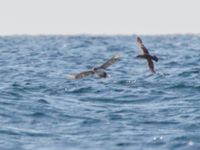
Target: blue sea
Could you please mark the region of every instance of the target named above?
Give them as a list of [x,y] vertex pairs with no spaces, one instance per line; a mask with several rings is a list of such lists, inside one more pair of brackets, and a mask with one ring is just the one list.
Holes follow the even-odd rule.
[[[127,36],[125,35],[101,36],[85,35],[68,36],[60,35],[45,35],[31,36],[27,35],[15,36],[0,36],[0,43],[0,150],[200,150],[200,35],[184,34],[186,35],[159,35],[153,36],[141,35],[142,40],[152,55],[156,55],[160,60],[154,63],[156,74],[151,74],[148,68],[146,60],[135,58],[140,51],[135,43],[136,35]],[[121,60],[117,62],[107,69],[108,78],[99,78],[95,76],[90,76],[77,80],[72,80],[68,78],[69,74],[84,71],[100,65],[113,56],[115,54],[122,54]]]

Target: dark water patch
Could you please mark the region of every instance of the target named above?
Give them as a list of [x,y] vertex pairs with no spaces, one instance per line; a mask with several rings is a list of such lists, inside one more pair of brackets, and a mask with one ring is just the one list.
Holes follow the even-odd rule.
[[33,113],[28,115],[28,116],[36,118],[47,117],[47,118],[50,117],[46,114],[42,112],[35,112]]
[[4,129],[0,130],[0,133],[3,134],[9,135],[12,136],[22,136],[37,137],[43,137],[50,136],[50,134],[46,133],[44,133],[28,129],[13,128],[6,128],[8,129]]
[[73,93],[85,93],[90,92],[94,89],[91,87],[76,87],[78,88],[67,89],[68,92]]
[[43,99],[38,99],[37,101],[42,104],[50,104],[47,100]]
[[142,122],[143,124],[150,125],[155,125],[164,126],[171,125],[175,125],[179,124],[179,122],[173,121],[164,120],[160,121],[154,120],[156,121],[150,121]]
[[90,119],[92,118],[85,120],[82,122],[82,126],[88,126],[86,127],[97,124],[101,122],[101,120],[95,119]]
[[6,98],[13,100],[19,100],[23,99],[23,95],[14,91],[10,90],[11,91],[8,90],[6,91],[2,91],[2,93],[0,97],[3,99],[8,99]]
[[123,148],[131,146],[134,146],[136,144],[129,142],[120,142],[116,144],[118,147],[122,147]]

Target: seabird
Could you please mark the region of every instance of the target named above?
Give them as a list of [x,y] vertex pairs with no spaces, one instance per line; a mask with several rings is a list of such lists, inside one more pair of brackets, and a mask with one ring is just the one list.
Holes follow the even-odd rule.
[[144,46],[143,42],[140,37],[137,37],[136,42],[141,51],[141,54],[140,54],[135,57],[146,59],[148,63],[149,68],[152,73],[155,73],[154,66],[154,64],[152,60],[156,61],[157,63],[158,59],[156,56],[154,56],[150,55],[147,48]]
[[103,64],[100,66],[93,68],[90,70],[84,71],[80,73],[76,74],[71,74],[68,76],[72,79],[79,79],[87,76],[96,74],[99,77],[104,78],[108,77],[108,75],[104,70],[106,69],[117,61],[120,60],[121,56],[122,55],[117,54],[116,53],[113,57],[108,60]]

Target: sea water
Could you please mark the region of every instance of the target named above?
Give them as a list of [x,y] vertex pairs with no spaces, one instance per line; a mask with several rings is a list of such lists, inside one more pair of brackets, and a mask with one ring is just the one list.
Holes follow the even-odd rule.
[[[153,150],[157,149],[200,150],[200,35],[187,35],[140,36],[152,55],[156,55],[160,60],[154,63],[156,74],[152,74],[149,70],[146,60],[135,58],[140,52],[135,42],[136,35],[126,36],[115,35],[111,36],[96,36],[86,35],[74,36],[52,35],[30,36],[26,35],[18,36],[0,36],[0,43],[0,150],[61,150],[65,149],[76,150],[81,150],[85,149],[90,150],[140,150],[144,149]],[[122,54],[121,60],[109,67],[106,71],[109,75],[109,78],[99,78],[95,76],[90,76],[77,80],[69,80],[68,74],[78,73],[100,65],[113,56],[115,54]]]

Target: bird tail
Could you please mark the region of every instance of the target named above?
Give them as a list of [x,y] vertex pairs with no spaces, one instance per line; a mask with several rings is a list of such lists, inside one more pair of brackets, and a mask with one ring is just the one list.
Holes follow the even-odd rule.
[[67,77],[72,80],[75,80],[76,79],[76,75],[74,74],[68,74]]
[[152,59],[157,62],[158,60],[159,59],[155,56],[152,56]]

